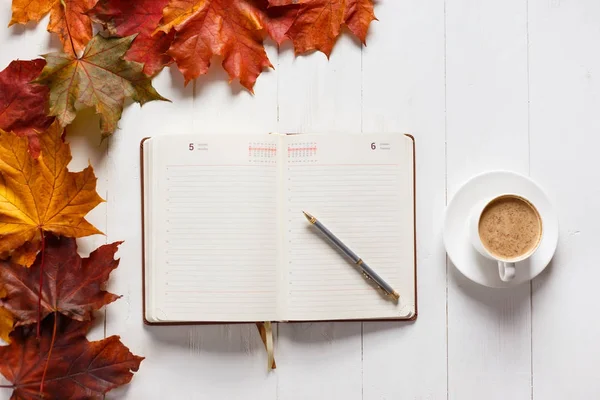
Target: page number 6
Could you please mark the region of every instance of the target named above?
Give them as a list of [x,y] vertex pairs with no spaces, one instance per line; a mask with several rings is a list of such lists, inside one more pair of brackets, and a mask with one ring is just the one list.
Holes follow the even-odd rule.
[[376,150],[376,143],[374,142],[372,142],[370,146],[372,150]]

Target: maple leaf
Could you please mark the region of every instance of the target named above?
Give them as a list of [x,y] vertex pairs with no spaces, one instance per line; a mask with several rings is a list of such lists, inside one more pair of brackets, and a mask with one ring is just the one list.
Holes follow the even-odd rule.
[[41,230],[71,237],[80,237],[102,233],[83,218],[87,213],[103,201],[95,190],[96,178],[91,165],[77,173],[68,171],[67,166],[71,159],[70,146],[61,139],[62,130],[56,121],[40,138],[41,151],[39,157],[34,158],[27,151],[27,139],[0,130],[0,253],[5,255],[17,249],[22,260],[31,260],[22,264],[29,266],[34,259],[29,255],[38,251],[41,238]]
[[[144,358],[133,354],[120,340],[119,336],[112,336],[102,340],[90,342],[85,335],[90,330],[91,322],[81,322],[59,317],[54,331],[54,318],[47,318],[43,323],[41,339],[37,340],[32,327],[19,327],[11,335],[11,345],[0,347],[0,373],[13,384],[14,389],[11,399],[25,400],[54,399],[102,399],[104,394],[112,389],[130,382]],[[45,376],[42,394],[40,388],[44,374]]]
[[170,0],[140,0],[136,1],[118,0],[101,0],[87,13],[94,21],[103,25],[111,35],[126,36],[137,34],[130,49],[125,55],[125,59],[142,63],[144,64],[144,74],[151,76],[157,74],[162,68],[172,62],[172,58],[166,53],[173,39],[175,32],[171,31],[170,33],[160,32],[153,34],[163,15],[163,10]]
[[172,0],[164,10],[163,25],[159,27],[160,31],[169,32],[173,27],[177,33],[168,53],[175,60],[187,83],[208,71],[212,57],[218,55],[223,57],[222,65],[232,80],[237,78],[244,87],[251,91],[258,76],[264,68],[272,67],[263,46],[263,30],[268,30],[270,22],[265,10],[267,5],[266,0]]
[[218,55],[223,57],[223,66],[232,80],[238,78],[243,86],[251,91],[258,76],[265,68],[272,67],[264,49],[263,42],[265,32],[279,44],[288,39],[292,41],[297,54],[316,49],[329,55],[344,23],[364,44],[369,23],[374,19],[372,0],[170,0],[169,5],[164,9],[162,25],[157,29],[168,33],[172,28],[177,32],[168,53],[174,59],[187,82],[207,72],[212,57]]
[[92,37],[93,33],[91,19],[85,14],[89,9],[93,7],[97,0],[58,0],[51,11],[48,31],[58,35],[62,43],[65,52],[71,52],[76,55],[83,50]]
[[276,9],[278,7],[297,7],[297,13],[291,24],[285,32],[280,29],[275,31],[273,38],[280,45],[286,38],[291,40],[296,54],[304,53],[313,50],[318,50],[329,56],[344,24],[365,44],[368,27],[372,21],[376,20],[373,9],[373,0],[269,0],[269,5]]
[[37,137],[38,133],[48,129],[54,118],[47,116],[48,88],[42,85],[31,83],[41,72],[46,63],[42,58],[29,61],[12,61],[7,68],[0,72],[0,129],[13,132],[21,136],[29,137],[30,151],[35,157],[39,152],[39,142]]
[[130,47],[135,35],[122,38],[104,38],[97,34],[88,44],[81,58],[64,53],[52,53],[43,56],[48,61],[37,81],[50,87],[50,115],[56,116],[63,126],[70,124],[74,119],[78,110],[84,107],[93,107],[100,116],[100,128],[103,136],[108,136],[116,129],[123,110],[125,98],[130,97],[141,104],[154,100],[167,100],[156,92],[151,83],[150,78],[143,74],[143,64],[131,61],[126,61],[122,57]]
[[[14,326],[14,319],[13,315],[9,311],[2,307],[0,307],[0,339],[5,340],[3,341],[9,342],[9,335],[12,331]],[[6,296],[6,291],[2,288],[0,288],[0,299]]]
[[97,0],[13,0],[12,5],[12,16],[9,26],[16,24],[25,24],[30,21],[34,21],[38,22],[43,16],[50,12],[50,19],[47,30],[58,35],[63,45],[64,51],[76,53],[82,50],[92,37],[92,20],[84,13],[92,8]]
[[14,326],[14,317],[9,311],[5,309],[0,307],[0,338],[6,342],[10,342],[9,335],[12,331]]
[[12,313],[16,318],[18,326],[37,322],[38,314],[38,301],[40,294],[38,277],[44,261],[44,280],[41,293],[41,319],[53,312],[57,312],[76,320],[91,320],[94,311],[120,298],[118,296],[103,290],[111,272],[118,267],[119,261],[113,258],[121,242],[102,246],[92,252],[88,258],[81,258],[78,254],[75,239],[50,235],[45,240],[44,252],[38,255],[36,262],[28,269],[9,261],[0,261],[0,279],[6,292],[4,297],[0,300],[0,305]]

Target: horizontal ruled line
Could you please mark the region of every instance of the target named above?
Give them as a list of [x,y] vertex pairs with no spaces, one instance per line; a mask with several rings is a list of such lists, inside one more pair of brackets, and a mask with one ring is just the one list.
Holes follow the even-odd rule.
[[[202,293],[221,294],[229,294],[250,293],[277,293],[274,291],[241,291],[229,290],[225,291],[215,290],[210,291],[208,290],[202,290]],[[180,290],[174,291],[168,290],[170,291],[166,291],[166,293],[196,293],[200,291],[196,290]]]
[[265,165],[243,164],[181,164],[169,164],[165,167],[169,168],[174,167],[172,168],[189,167],[273,167],[277,167],[274,165]]
[[300,167],[309,167],[307,166],[314,167],[347,167],[351,166],[352,167],[373,167],[390,166],[394,166],[398,167],[400,165],[398,164],[329,164],[319,163],[321,164],[313,165],[310,164],[306,165],[298,165],[294,164],[293,167],[289,167],[287,168]]

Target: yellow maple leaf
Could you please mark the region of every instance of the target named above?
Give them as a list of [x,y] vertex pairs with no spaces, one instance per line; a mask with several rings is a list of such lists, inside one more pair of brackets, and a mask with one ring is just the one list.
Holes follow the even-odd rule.
[[81,172],[70,172],[67,167],[71,159],[70,146],[62,140],[62,129],[57,121],[47,131],[40,135],[40,155],[34,159],[28,151],[28,139],[0,130],[0,254],[4,255],[17,253],[19,260],[12,260],[27,266],[31,265],[39,248],[42,231],[52,232],[58,235],[78,238],[94,234],[102,233],[83,218],[87,213],[99,204],[104,201],[96,192],[96,179],[91,164]]
[[[9,342],[9,335],[12,331],[14,327],[14,317],[9,311],[2,307],[0,307],[0,339],[4,340],[5,342]],[[0,299],[6,296],[6,292],[4,289],[0,289]]]

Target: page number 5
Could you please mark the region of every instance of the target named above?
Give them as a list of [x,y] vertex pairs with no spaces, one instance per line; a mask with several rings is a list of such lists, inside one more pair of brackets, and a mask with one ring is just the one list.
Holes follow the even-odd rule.
[[192,151],[194,150],[194,145],[195,144],[191,143],[189,145],[189,150]]
[[371,145],[370,144],[372,150],[376,150],[376,143],[374,142],[372,142]]

